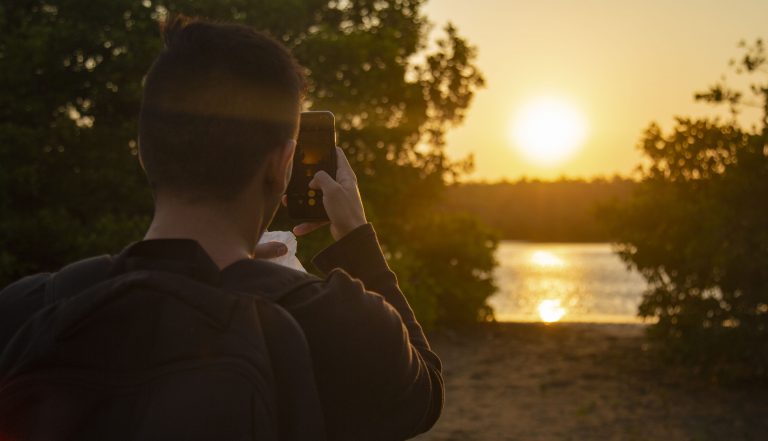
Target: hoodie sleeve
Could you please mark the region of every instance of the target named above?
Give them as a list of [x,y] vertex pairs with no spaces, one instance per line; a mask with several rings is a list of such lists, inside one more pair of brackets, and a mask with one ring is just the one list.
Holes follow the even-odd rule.
[[438,419],[443,405],[444,390],[440,360],[431,349],[424,333],[384,258],[372,226],[368,224],[358,228],[317,255],[313,263],[327,275],[324,281],[307,282],[303,288],[281,302],[303,328],[311,352],[318,392],[325,416],[329,440],[403,440],[429,430]]

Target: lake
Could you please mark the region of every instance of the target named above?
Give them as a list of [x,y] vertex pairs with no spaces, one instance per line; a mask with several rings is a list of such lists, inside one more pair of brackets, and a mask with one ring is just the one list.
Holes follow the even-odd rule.
[[498,265],[494,272],[494,277],[499,290],[489,300],[498,321],[538,321],[551,322],[562,321],[636,323],[641,322],[637,315],[637,309],[646,286],[644,279],[634,270],[630,271],[607,243],[571,244],[559,244],[501,241],[496,253]]

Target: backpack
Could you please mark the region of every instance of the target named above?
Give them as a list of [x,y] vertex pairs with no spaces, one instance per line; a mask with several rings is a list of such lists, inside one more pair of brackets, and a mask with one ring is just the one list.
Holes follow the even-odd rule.
[[[0,355],[0,441],[117,440],[325,440],[322,414],[315,387],[308,347],[301,328],[289,314],[276,303],[281,295],[265,296],[225,291],[178,274],[154,270],[140,270],[111,275],[111,257],[101,256],[69,265],[51,277],[45,289],[45,307],[24,324]],[[278,391],[272,357],[294,366],[291,372],[279,371],[286,389]]]

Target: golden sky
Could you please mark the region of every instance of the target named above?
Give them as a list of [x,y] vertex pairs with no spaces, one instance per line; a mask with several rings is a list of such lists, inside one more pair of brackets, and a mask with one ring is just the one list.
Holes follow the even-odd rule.
[[[481,180],[517,179],[523,176],[550,179],[563,175],[578,177],[629,173],[641,159],[635,147],[644,128],[653,120],[669,128],[675,116],[700,116],[718,114],[713,107],[693,101],[693,93],[715,82],[724,74],[738,84],[728,67],[728,60],[741,54],[736,45],[742,39],[768,38],[768,0],[611,0],[547,0],[525,1],[483,0],[430,0],[423,11],[438,29],[448,21],[453,22],[467,39],[479,49],[478,64],[487,79],[487,87],[478,92],[463,126],[451,130],[447,138],[447,152],[454,158],[475,155],[475,171],[469,178]],[[515,115],[523,104],[542,96],[556,97],[582,112],[587,124],[587,134],[582,148],[564,162],[554,165],[533,164],[518,152],[508,134]],[[757,113],[745,115],[745,121],[754,121]]]

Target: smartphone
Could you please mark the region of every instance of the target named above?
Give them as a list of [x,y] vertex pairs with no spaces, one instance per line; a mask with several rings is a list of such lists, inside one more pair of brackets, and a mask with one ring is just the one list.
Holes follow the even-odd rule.
[[298,138],[294,158],[291,178],[287,191],[287,207],[289,216],[294,220],[311,221],[318,221],[329,220],[323,204],[322,191],[309,188],[309,183],[318,171],[323,170],[335,179],[337,166],[335,120],[333,113],[329,111],[310,111],[301,113]]

